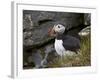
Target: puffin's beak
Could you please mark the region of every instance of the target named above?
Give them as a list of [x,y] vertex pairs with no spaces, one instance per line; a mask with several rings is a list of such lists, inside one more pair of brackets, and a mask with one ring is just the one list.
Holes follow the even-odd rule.
[[56,32],[55,32],[54,28],[49,28],[48,31],[48,35],[54,37],[56,36]]

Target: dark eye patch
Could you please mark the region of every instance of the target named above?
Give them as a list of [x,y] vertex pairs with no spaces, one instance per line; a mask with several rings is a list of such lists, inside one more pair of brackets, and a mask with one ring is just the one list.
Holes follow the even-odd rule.
[[60,28],[60,26],[57,27]]

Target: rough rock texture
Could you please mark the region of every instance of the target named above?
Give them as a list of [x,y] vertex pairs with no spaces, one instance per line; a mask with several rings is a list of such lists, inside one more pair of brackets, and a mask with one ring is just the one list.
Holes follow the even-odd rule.
[[[88,14],[79,13],[57,12],[41,11],[37,11],[23,10],[23,50],[24,50],[23,54],[25,58],[24,57],[23,61],[26,65],[26,62],[31,62],[26,60],[29,58],[27,57],[32,56],[33,56],[33,61],[35,64],[40,64],[41,59],[42,59],[39,54],[35,55],[37,58],[40,57],[40,59],[37,59],[37,63],[36,63],[34,59],[35,59],[34,56],[32,54],[36,51],[40,51],[40,55],[41,53],[43,57],[44,55],[44,54],[48,52],[48,53],[52,52],[52,48],[49,47],[49,50],[47,46],[50,44],[53,46],[54,38],[48,36],[48,28],[53,27],[54,24],[59,24],[57,23],[64,25],[66,28],[68,34],[74,35],[78,33],[83,27],[84,29],[84,25],[89,25],[90,23],[90,15]],[[29,56],[27,56],[28,54]],[[40,56],[37,56],[38,55]]]
[[84,24],[87,25],[91,25],[91,14],[87,13],[88,14],[84,14]]

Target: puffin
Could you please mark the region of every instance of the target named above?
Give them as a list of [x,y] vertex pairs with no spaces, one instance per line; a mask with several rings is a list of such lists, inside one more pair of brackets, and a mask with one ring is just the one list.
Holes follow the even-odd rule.
[[49,32],[48,30],[49,36],[55,37],[54,47],[56,52],[59,56],[65,56],[66,55],[71,56],[78,53],[78,52],[80,48],[80,39],[77,38],[73,36],[69,35],[65,34],[67,35],[64,34],[66,29],[64,25],[60,24],[56,24],[52,27],[54,28],[49,28]]

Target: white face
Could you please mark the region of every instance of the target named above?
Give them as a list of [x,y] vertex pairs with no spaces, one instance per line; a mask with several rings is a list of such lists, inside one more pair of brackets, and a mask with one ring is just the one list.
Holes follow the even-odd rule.
[[63,25],[59,24],[56,25],[55,24],[53,28],[55,32],[60,33],[64,33],[65,29],[65,27]]

